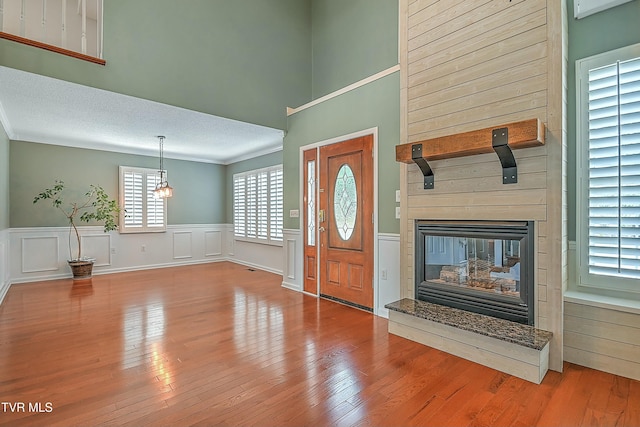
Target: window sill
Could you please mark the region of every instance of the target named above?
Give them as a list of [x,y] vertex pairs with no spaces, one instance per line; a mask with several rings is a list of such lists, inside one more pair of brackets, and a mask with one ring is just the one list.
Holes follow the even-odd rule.
[[156,228],[139,228],[137,229],[133,228],[129,228],[123,229],[125,228],[118,229],[120,235],[121,234],[145,234],[164,233],[167,231],[165,227],[160,228],[160,227]]
[[564,301],[579,304],[595,307],[631,313],[636,314],[640,314],[640,301],[636,300],[632,300],[583,292],[577,291],[566,291],[564,294]]

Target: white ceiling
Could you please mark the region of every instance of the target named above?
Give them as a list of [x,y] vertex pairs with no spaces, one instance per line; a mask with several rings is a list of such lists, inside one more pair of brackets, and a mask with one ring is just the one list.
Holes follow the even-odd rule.
[[158,156],[159,148],[158,135],[165,135],[164,153],[167,158],[226,164],[282,150],[284,131],[224,118],[55,79],[0,66],[0,119],[10,139],[142,155]]

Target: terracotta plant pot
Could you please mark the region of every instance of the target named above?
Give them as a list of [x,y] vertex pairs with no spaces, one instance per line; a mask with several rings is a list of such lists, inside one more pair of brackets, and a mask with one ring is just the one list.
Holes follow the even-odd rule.
[[89,279],[92,277],[92,272],[94,261],[92,260],[74,260],[72,261],[68,261],[68,263],[71,268],[74,280],[78,280]]

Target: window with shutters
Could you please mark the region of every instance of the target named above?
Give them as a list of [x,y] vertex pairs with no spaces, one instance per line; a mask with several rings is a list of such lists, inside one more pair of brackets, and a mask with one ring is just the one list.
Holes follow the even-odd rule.
[[631,46],[580,60],[576,62],[577,100],[577,192],[578,220],[577,247],[579,263],[579,286],[635,293],[640,291],[640,44]]
[[277,245],[282,245],[283,235],[283,174],[282,165],[235,174],[233,175],[233,182],[234,234],[237,239]]
[[156,184],[160,182],[159,170],[120,166],[120,203],[124,208],[120,220],[120,233],[129,233],[160,232],[166,231],[166,199],[155,199],[153,194]]

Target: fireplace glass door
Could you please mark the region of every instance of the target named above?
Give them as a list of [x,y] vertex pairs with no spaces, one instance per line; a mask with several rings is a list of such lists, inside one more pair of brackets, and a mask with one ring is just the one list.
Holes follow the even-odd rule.
[[532,250],[528,246],[532,241],[530,236],[532,224],[527,222],[454,222],[418,221],[416,237],[418,242],[416,298],[516,321],[522,323],[532,323]]

